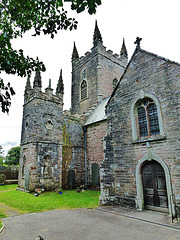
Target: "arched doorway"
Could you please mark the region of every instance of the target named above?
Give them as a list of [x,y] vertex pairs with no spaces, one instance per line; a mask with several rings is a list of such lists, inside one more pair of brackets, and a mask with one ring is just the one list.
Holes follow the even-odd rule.
[[168,206],[168,208],[162,208],[168,210],[169,213],[174,217],[176,214],[175,208],[175,204],[173,200],[173,194],[171,182],[171,177],[169,168],[167,164],[161,159],[150,150],[152,149],[148,149],[148,151],[146,155],[139,160],[136,166],[136,186],[137,190],[136,201],[136,209],[142,211],[144,208],[144,196],[143,183],[143,179],[142,174],[143,166],[149,162],[149,163],[153,161],[157,162],[163,168],[165,176],[167,192]]
[[152,160],[154,161],[146,161],[142,167],[142,179],[143,183],[144,203],[144,207],[147,209],[152,209],[168,211],[168,201],[166,183],[165,174],[164,170],[160,164],[156,161]]

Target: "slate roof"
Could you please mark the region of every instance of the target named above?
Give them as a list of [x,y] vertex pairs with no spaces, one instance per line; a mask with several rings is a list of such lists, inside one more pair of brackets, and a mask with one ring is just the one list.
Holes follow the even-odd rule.
[[103,99],[90,115],[87,119],[84,125],[85,126],[98,122],[102,121],[107,119],[105,112],[105,108],[108,101],[110,97],[106,97],[108,98]]

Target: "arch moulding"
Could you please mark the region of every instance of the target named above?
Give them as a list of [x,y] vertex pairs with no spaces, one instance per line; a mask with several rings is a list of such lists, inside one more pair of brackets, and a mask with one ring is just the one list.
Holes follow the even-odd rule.
[[157,156],[151,152],[151,149],[149,149],[146,155],[141,159],[139,161],[136,167],[136,186],[137,190],[136,201],[136,209],[142,211],[144,207],[144,198],[143,187],[142,176],[141,172],[142,166],[146,161],[150,161],[154,160],[158,162],[163,168],[165,173],[166,184],[167,190],[168,204],[168,208],[169,214],[174,216],[175,214],[175,206],[173,202],[173,195],[171,181],[170,171],[166,163],[161,159]]
[[145,98],[149,98],[153,100],[156,105],[157,109],[158,117],[159,126],[160,134],[162,137],[164,134],[162,122],[161,108],[160,103],[157,97],[153,94],[146,92],[145,91],[141,89],[137,94],[131,106],[131,114],[132,130],[132,135],[133,141],[136,141],[138,138],[137,130],[135,113],[136,105],[138,101]]

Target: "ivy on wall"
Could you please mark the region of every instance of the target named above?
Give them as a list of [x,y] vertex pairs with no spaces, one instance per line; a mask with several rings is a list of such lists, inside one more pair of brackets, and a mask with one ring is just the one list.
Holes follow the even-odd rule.
[[63,129],[63,138],[62,155],[62,187],[63,189],[67,189],[68,187],[68,172],[70,164],[72,157],[72,144],[68,133],[66,128],[66,124],[64,122]]

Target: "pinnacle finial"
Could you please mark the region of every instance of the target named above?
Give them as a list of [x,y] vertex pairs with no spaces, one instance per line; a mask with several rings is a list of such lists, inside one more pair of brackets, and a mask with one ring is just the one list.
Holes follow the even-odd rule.
[[48,88],[51,88],[51,79],[49,79],[49,84]]
[[128,55],[127,50],[125,44],[125,40],[123,37],[123,42],[120,53],[120,57],[124,57],[128,58]]
[[98,46],[97,45],[99,41],[102,45],[103,42],[100,31],[97,24],[97,19],[95,23],[95,28],[94,32],[93,41],[94,46]]
[[77,59],[79,59],[79,55],[77,50],[75,42],[74,43],[74,44],[72,56],[72,60]]
[[25,93],[27,93],[31,88],[30,77],[28,76],[25,88]]
[[53,94],[53,89],[51,87],[51,79],[49,79],[49,84],[47,88],[45,90],[46,93]]
[[38,88],[41,89],[42,85],[41,76],[40,72],[37,68],[34,80],[33,85],[34,88]]
[[26,84],[26,89],[30,89],[31,87],[30,77],[28,76]]
[[64,94],[64,87],[62,75],[62,68],[60,71],[60,74],[57,86],[56,90],[56,94],[60,94],[58,93]]

